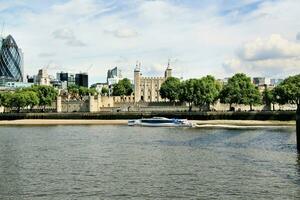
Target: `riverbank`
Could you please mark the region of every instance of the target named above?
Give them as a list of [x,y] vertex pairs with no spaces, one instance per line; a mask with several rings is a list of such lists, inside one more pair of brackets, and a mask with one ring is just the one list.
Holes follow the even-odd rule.
[[154,111],[149,112],[90,112],[86,112],[64,113],[0,113],[0,120],[10,120],[33,119],[41,119],[64,120],[122,120],[135,119],[157,117],[177,118],[181,119],[198,120],[266,120],[291,121],[296,120],[296,111],[270,111],[232,112],[222,112],[218,111],[212,112],[186,112]]
[[[72,120],[74,119],[68,120],[43,119],[24,119],[22,120],[4,120],[0,121],[0,125],[27,125],[127,125],[127,120]],[[251,120],[190,120],[194,123],[199,127],[235,127],[255,127],[278,126],[295,126],[296,122],[294,121],[277,121],[269,120],[271,121]]]

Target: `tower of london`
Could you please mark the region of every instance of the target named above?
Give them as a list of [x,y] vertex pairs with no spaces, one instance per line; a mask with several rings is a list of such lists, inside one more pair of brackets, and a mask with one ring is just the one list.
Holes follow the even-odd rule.
[[137,64],[135,69],[134,70],[134,96],[135,102],[158,102],[163,100],[160,95],[159,91],[162,84],[166,79],[172,76],[172,70],[169,63],[165,71],[164,77],[143,77],[141,73],[140,66],[142,65],[138,64]]

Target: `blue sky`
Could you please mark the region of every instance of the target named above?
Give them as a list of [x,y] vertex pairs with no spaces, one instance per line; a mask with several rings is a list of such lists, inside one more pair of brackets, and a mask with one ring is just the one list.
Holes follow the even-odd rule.
[[185,78],[196,77],[212,74],[219,78],[230,76],[238,72],[243,72],[253,76],[282,77],[294,74],[300,73],[300,43],[299,39],[300,25],[300,2],[296,0],[206,0],[199,1],[189,0],[114,0],[110,1],[100,0],[66,0],[62,1],[16,0],[0,0],[0,23],[5,23],[4,36],[11,33],[24,53],[25,73],[30,74],[36,74],[39,68],[48,67],[49,73],[54,74],[59,70],[74,72],[85,71],[90,68],[89,73],[91,82],[104,82],[107,69],[117,66],[121,68],[124,76],[132,78],[135,64],[137,60],[141,61],[143,74],[149,76],[162,76],[169,58],[176,76]]

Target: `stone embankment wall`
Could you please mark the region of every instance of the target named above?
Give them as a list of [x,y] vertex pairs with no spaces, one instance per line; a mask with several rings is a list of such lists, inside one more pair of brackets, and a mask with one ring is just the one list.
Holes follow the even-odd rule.
[[28,119],[135,119],[152,117],[156,116],[157,117],[180,118],[195,120],[277,120],[288,121],[296,119],[296,115],[294,111],[287,111],[265,112],[209,112],[148,112],[103,112],[93,113],[89,112],[59,113],[4,113],[0,115],[0,120],[5,120]]
[[[122,111],[139,112],[157,112],[161,111],[174,112],[181,112],[188,111],[189,107],[185,104],[177,103],[174,104],[169,102],[142,102],[134,103],[134,97],[132,96],[121,97],[103,96],[90,96],[86,97],[81,100],[77,100],[63,99],[60,95],[54,103],[50,106],[46,106],[46,112],[70,113],[75,112],[118,112]],[[227,104],[216,103],[209,108],[214,111],[229,111],[229,105]],[[296,105],[274,105],[275,110],[296,110]],[[249,111],[249,106],[243,105],[232,105],[235,111]],[[271,109],[262,105],[260,106],[253,106],[253,111],[260,111],[269,110]],[[20,111],[22,112],[41,112],[42,108],[36,107],[32,110],[25,108]],[[0,107],[0,113],[5,112],[10,112],[11,110],[7,108]],[[199,107],[194,106],[191,110],[195,112],[199,111]],[[203,111],[207,110],[207,108],[200,109]],[[14,110],[11,111],[15,112]]]

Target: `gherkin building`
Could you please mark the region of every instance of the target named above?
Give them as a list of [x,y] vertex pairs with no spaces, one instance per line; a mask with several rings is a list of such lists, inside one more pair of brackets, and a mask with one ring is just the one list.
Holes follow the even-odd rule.
[[9,81],[23,81],[23,55],[21,49],[19,49],[14,39],[11,35],[10,35],[5,38],[0,38],[0,85],[2,85]]

